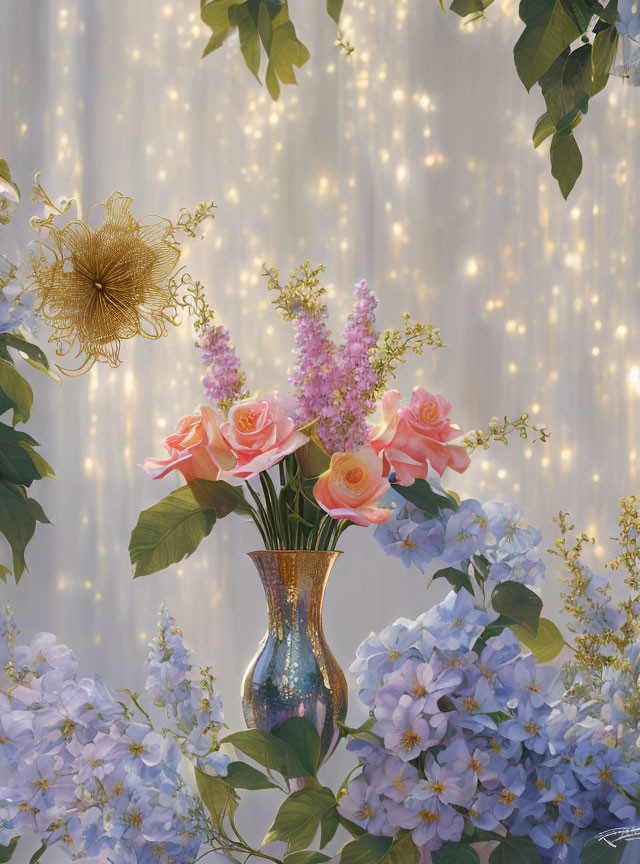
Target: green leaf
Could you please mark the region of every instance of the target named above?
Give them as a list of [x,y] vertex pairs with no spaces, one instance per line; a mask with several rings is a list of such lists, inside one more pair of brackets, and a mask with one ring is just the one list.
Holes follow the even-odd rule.
[[514,48],[514,61],[519,76],[528,91],[536,83],[567,46],[580,36],[582,31],[565,9],[561,0],[521,0],[519,8],[520,17],[526,26]]
[[216,828],[220,831],[226,818],[233,817],[239,802],[239,798],[232,786],[225,782],[224,778],[211,776],[195,768],[196,779],[199,792]]
[[590,96],[594,96],[604,88],[608,82],[611,68],[614,62],[618,46],[619,34],[615,26],[609,26],[599,31],[595,36],[592,46],[590,61],[585,74],[585,86]]
[[294,852],[304,849],[312,843],[319,827],[322,819],[329,810],[336,810],[336,801],[333,793],[328,787],[310,786],[290,794],[281,806],[271,827],[263,840],[263,845],[275,841],[284,841],[289,845],[290,851]]
[[245,0],[201,0],[201,18],[204,24],[212,30],[212,34],[204,50],[202,57],[204,58],[214,51],[221,47],[229,35],[232,29],[229,18],[229,8],[245,2]]
[[502,841],[499,846],[492,851],[489,860],[490,864],[540,864],[540,857],[532,840],[527,836],[521,836],[507,835]]
[[[0,846],[0,864],[6,864],[6,862],[10,861],[15,851],[19,838],[15,838],[8,846]],[[2,165],[3,160],[0,160],[0,170]]]
[[520,642],[530,650],[538,663],[543,664],[552,661],[561,651],[565,643],[564,639],[559,629],[551,620],[544,618],[539,618],[537,635],[533,636],[527,628],[516,625],[510,625]]
[[19,422],[26,423],[30,416],[30,412],[33,401],[33,391],[27,380],[19,374],[12,362],[0,358],[0,388],[13,405],[13,425]]
[[430,583],[439,578],[444,578],[452,585],[456,592],[463,588],[466,589],[473,597],[473,587],[469,575],[453,567],[449,567],[438,570],[434,573],[430,579]]
[[48,358],[39,346],[13,333],[4,333],[0,335],[0,344],[13,348],[25,355],[37,364],[48,370],[49,366]]
[[557,180],[561,193],[566,201],[582,170],[582,156],[574,136],[570,130],[563,130],[553,135],[550,151],[551,169],[552,176]]
[[581,852],[580,858],[581,864],[620,864],[626,847],[626,841],[616,841],[615,847],[605,842],[592,839],[586,843]]
[[339,22],[344,0],[326,0],[326,10],[327,12],[337,25],[339,25]]
[[529,588],[521,583],[508,581],[498,584],[493,591],[491,599],[491,604],[494,610],[528,629],[534,636],[537,632],[538,624],[542,607],[542,601],[538,595]]
[[297,84],[293,66],[301,67],[308,61],[310,54],[306,47],[296,36],[295,29],[289,17],[288,4],[285,0],[277,10],[271,21],[272,34],[268,51],[269,61],[267,68],[265,82],[272,99],[277,100],[280,92],[280,86],[278,80],[285,84]]
[[269,770],[278,772],[286,779],[305,777],[305,771],[291,747],[283,741],[271,734],[257,729],[249,729],[249,730],[233,733],[225,738],[222,743],[230,743],[247,756]]
[[0,194],[5,194],[13,195],[16,201],[20,201],[20,192],[17,186],[12,179],[8,163],[5,159],[0,158]]
[[283,864],[323,864],[323,862],[331,861],[330,857],[320,852],[306,850],[308,851],[301,851],[286,855],[283,860]]
[[33,481],[41,478],[44,460],[38,457],[30,443],[32,438],[10,427],[0,423],[0,478],[12,483],[30,486]]
[[228,773],[224,779],[229,784],[235,788],[239,788],[251,790],[256,790],[272,788],[277,788],[277,784],[268,779],[264,774],[249,764],[240,761],[232,762],[228,765]]
[[542,142],[556,131],[556,127],[547,111],[538,118],[538,119],[535,125],[532,138],[534,147],[539,147]]
[[333,838],[340,824],[339,815],[337,809],[328,809],[321,819],[321,827],[320,848],[324,848]]
[[[260,42],[257,24],[257,12],[259,0],[249,0],[249,2],[236,7],[236,22],[239,33],[240,48],[247,66],[258,81],[261,58]],[[255,10],[255,18],[252,14],[252,6]]]
[[[46,521],[44,514],[38,503],[27,497],[26,491],[20,485],[12,484],[0,479],[0,532],[4,534],[12,549],[14,578],[18,583],[26,568],[25,557],[25,550],[34,533],[37,521]],[[38,518],[38,512],[45,518]]]
[[563,0],[563,4],[566,11],[574,21],[581,33],[586,32],[593,16],[593,3],[588,0]]
[[251,513],[251,508],[245,498],[241,487],[234,486],[224,481],[215,481],[200,479],[191,480],[189,485],[198,504],[204,509],[215,509],[217,519],[221,519],[233,512],[240,513]]
[[198,502],[189,484],[174,491],[150,508],[141,512],[130,539],[129,552],[135,578],[160,571],[190,555],[195,551],[200,543],[211,531],[216,521],[216,511],[212,508],[203,508]]
[[470,15],[477,17],[481,16],[485,10],[494,0],[453,0],[449,8],[453,12],[461,17],[466,17]]
[[341,851],[340,864],[417,864],[420,858],[420,852],[413,842],[410,832],[400,835],[391,843],[389,838],[364,835],[349,843]]
[[435,491],[426,480],[416,479],[412,485],[408,486],[403,486],[395,482],[391,484],[393,489],[405,499],[419,508],[427,517],[435,517],[443,509],[447,509],[458,510],[458,505],[453,497],[439,491]]
[[391,846],[392,842],[390,838],[363,834],[362,836],[350,842],[343,846],[340,852],[340,864],[376,864],[381,860],[383,855],[388,851]]
[[40,859],[47,849],[47,845],[42,845],[32,856],[30,860],[30,864],[36,864]]
[[319,735],[313,723],[303,717],[291,717],[270,731],[272,735],[285,743],[292,749],[304,771],[304,776],[316,776],[320,761],[320,750],[321,744]]
[[432,860],[433,864],[480,864],[480,859],[477,851],[469,846],[466,846],[459,843],[449,842],[443,844],[440,848],[432,853]]
[[588,102],[588,94],[584,87],[585,70],[589,67],[591,60],[591,45],[584,45],[570,53],[566,51],[557,59],[540,79],[540,84],[549,115],[557,128],[570,124],[578,110],[586,113]]

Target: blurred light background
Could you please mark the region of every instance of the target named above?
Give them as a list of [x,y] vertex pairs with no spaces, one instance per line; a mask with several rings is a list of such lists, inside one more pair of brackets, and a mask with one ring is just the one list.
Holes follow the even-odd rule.
[[[219,208],[204,240],[187,242],[185,261],[194,277],[205,282],[221,322],[230,328],[253,388],[285,388],[293,335],[270,305],[261,271],[263,261],[285,274],[304,258],[324,263],[335,330],[339,333],[350,308],[352,284],[365,277],[380,294],[380,324],[393,327],[404,310],[440,328],[448,349],[410,360],[399,379],[406,395],[415,382],[447,396],[461,428],[484,427],[492,416],[526,412],[552,430],[547,446],[518,440],[476,455],[471,471],[448,481],[461,495],[518,502],[551,546],[556,534],[551,519],[561,509],[570,510],[580,528],[598,535],[593,557],[603,563],[615,553],[617,499],[638,490],[640,451],[640,248],[635,210],[640,167],[638,94],[616,79],[597,97],[577,133],[586,164],[569,203],[563,201],[548,168],[548,142],[535,153],[529,139],[543,102],[539,92],[526,95],[510,56],[518,32],[517,3],[495,0],[486,20],[464,27],[453,13],[443,15],[436,0],[345,0],[343,28],[356,50],[350,57],[334,45],[335,29],[320,0],[291,0],[292,17],[313,58],[275,104],[245,68],[236,39],[205,61],[199,58],[207,38],[196,0],[130,3],[125,0],[3,0],[0,36],[0,148],[24,194],[15,222],[0,232],[1,250],[12,257],[31,240],[29,188],[36,170],[50,196],[75,195],[85,210],[115,189],[134,197],[134,214],[177,215],[179,207],[213,199]],[[265,614],[260,584],[245,553],[260,544],[254,529],[237,518],[223,521],[192,558],[160,574],[133,581],[126,546],[138,514],[177,484],[176,477],[154,483],[138,467],[146,455],[162,455],[161,439],[201,401],[199,356],[187,324],[157,342],[125,342],[120,369],[96,368],[80,379],[65,379],[61,388],[34,373],[35,409],[29,428],[58,474],[37,492],[55,527],[40,526],[27,552],[29,571],[19,586],[1,590],[13,604],[24,635],[52,629],[113,686],[142,688],[144,659],[160,601],[166,598],[200,661],[214,666],[230,726],[241,726],[239,680],[263,633]],[[415,616],[441,597],[440,589],[426,590],[426,577],[383,555],[370,534],[349,531],[328,591],[324,624],[330,644],[345,668],[363,637],[399,616]],[[562,624],[555,561],[548,556],[545,613]],[[341,777],[350,758],[343,755],[333,773]],[[353,690],[351,719],[362,717]]]

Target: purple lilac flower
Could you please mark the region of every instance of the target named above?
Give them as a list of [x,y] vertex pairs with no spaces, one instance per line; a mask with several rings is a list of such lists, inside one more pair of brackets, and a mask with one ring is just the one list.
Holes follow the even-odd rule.
[[345,452],[363,447],[368,442],[368,427],[365,419],[375,408],[372,395],[378,380],[372,362],[372,353],[377,343],[378,334],[375,328],[375,311],[377,303],[374,293],[364,281],[355,286],[354,306],[343,333],[343,342],[339,348],[334,344],[327,326],[327,311],[325,307],[300,312],[295,321],[297,360],[289,379],[298,401],[297,419],[302,426],[317,420],[319,437],[329,452]]
[[244,384],[245,376],[241,369],[240,361],[230,340],[229,330],[221,326],[214,326],[202,336],[200,345],[201,349],[201,359],[207,370],[202,382],[206,397],[212,402],[219,405],[226,405],[244,395]]

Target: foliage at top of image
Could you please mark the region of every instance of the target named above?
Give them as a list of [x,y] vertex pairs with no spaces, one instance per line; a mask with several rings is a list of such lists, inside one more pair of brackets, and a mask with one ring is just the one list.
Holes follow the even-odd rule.
[[[518,75],[529,92],[537,82],[542,93],[546,109],[536,122],[532,137],[534,148],[539,147],[547,138],[551,138],[550,154],[551,170],[564,198],[568,198],[582,170],[582,156],[574,132],[588,110],[589,100],[606,88],[616,55],[620,33],[619,28],[618,0],[610,0],[604,7],[596,0],[520,0],[519,15],[525,26],[514,48],[514,59]],[[493,0],[453,0],[449,8],[459,16],[473,20],[481,16]]]
[[[289,14],[288,0],[201,0],[201,19],[211,29],[212,33],[203,53],[204,58],[221,47],[237,29],[242,54],[250,71],[259,82],[263,50],[268,60],[265,75],[265,85],[272,99],[277,100],[280,94],[280,84],[297,84],[294,67],[300,68],[311,58],[308,49],[298,38]],[[326,11],[338,25],[344,0],[326,0]],[[347,52],[354,49],[350,45]]]

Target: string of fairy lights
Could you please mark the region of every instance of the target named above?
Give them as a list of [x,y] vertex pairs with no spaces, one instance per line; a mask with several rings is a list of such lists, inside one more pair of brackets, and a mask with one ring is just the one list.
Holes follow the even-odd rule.
[[[519,442],[481,454],[455,488],[464,495],[517,501],[553,541],[550,516],[561,508],[573,511],[577,523],[600,538],[594,554],[603,561],[612,553],[616,500],[636,490],[639,474],[640,350],[638,346],[639,287],[635,205],[640,157],[635,134],[639,115],[636,94],[616,81],[593,106],[578,132],[585,155],[585,171],[569,203],[563,202],[549,173],[547,147],[535,154],[529,138],[542,100],[524,92],[509,58],[517,32],[517,7],[506,1],[492,5],[486,21],[463,25],[432,2],[347,0],[342,26],[355,51],[348,56],[334,44],[335,31],[320,2],[291,3],[293,21],[313,57],[275,104],[245,68],[236,39],[205,61],[199,57],[207,36],[194,1],[180,0],[151,6],[114,0],[86,4],[52,0],[42,16],[36,0],[8,0],[12,25],[0,33],[0,53],[12,60],[2,68],[3,147],[23,188],[38,168],[50,194],[76,196],[84,210],[116,188],[134,198],[133,211],[175,215],[180,207],[213,198],[219,209],[205,239],[186,244],[182,263],[206,284],[221,321],[229,327],[253,388],[285,388],[293,335],[272,309],[261,274],[263,261],[285,273],[305,257],[323,263],[336,332],[349,314],[352,283],[366,277],[379,293],[381,326],[393,326],[403,309],[441,328],[448,348],[409,363],[398,379],[405,394],[415,382],[447,395],[462,428],[483,427],[493,415],[527,412],[552,430],[548,446]],[[116,663],[119,647],[103,643],[114,613],[143,645],[149,635],[158,584],[131,582],[126,548],[133,517],[159,495],[137,466],[146,455],[160,455],[162,438],[200,401],[198,356],[187,324],[160,342],[125,344],[121,369],[98,368],[55,391],[36,384],[50,422],[43,446],[58,472],[46,510],[66,514],[34,544],[32,570],[18,594],[51,601],[47,613],[62,620],[88,609],[94,642]],[[163,591],[174,592],[195,629],[217,608],[223,617],[236,598],[232,575],[250,542],[236,523],[225,524],[206,548],[159,580]],[[18,247],[30,238],[20,215],[3,236]],[[412,598],[412,582],[403,582],[396,602]],[[372,566],[382,572],[390,564],[380,556]],[[32,71],[23,60],[35,46]],[[206,603],[187,604],[200,591]],[[555,603],[558,588],[544,589]]]

